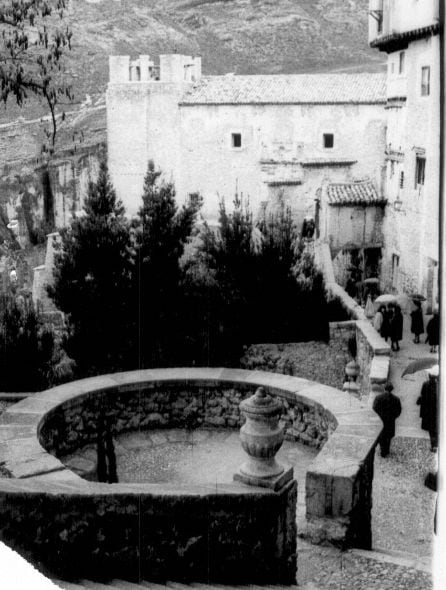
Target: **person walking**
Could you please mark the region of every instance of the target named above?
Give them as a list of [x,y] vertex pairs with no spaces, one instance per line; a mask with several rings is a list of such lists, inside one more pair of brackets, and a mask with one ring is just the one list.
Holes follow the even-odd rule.
[[437,352],[437,347],[439,344],[440,324],[440,320],[438,311],[436,308],[433,313],[433,317],[429,321],[426,327],[427,338],[426,339],[426,343],[429,343],[430,347],[430,352]]
[[413,343],[420,343],[420,336],[424,331],[423,314],[421,305],[421,301],[414,301],[415,309],[411,313],[411,331],[414,335]]
[[381,306],[381,312],[383,316],[383,319],[381,327],[381,336],[385,339],[386,343],[390,335],[390,323],[391,313],[390,309],[384,306]]
[[385,309],[384,306],[380,306],[374,317],[373,321],[373,325],[376,331],[381,334],[382,326],[383,326]]
[[376,412],[383,422],[383,429],[378,440],[380,447],[381,456],[385,457],[389,455],[391,441],[395,434],[395,422],[401,413],[401,403],[399,398],[392,393],[393,389],[393,385],[389,382],[385,387],[385,392],[377,395],[373,403],[373,410]]
[[421,428],[429,432],[431,447],[431,451],[436,452],[438,445],[438,370],[433,368],[427,372],[428,374],[428,380],[423,383],[420,395],[416,403],[420,406]]
[[395,351],[399,351],[400,349],[399,342],[402,338],[403,330],[403,318],[401,310],[399,306],[395,304],[392,315],[390,319],[390,329],[391,349]]
[[366,303],[365,308],[365,313],[366,317],[370,320],[375,317],[375,308],[370,294],[368,294]]

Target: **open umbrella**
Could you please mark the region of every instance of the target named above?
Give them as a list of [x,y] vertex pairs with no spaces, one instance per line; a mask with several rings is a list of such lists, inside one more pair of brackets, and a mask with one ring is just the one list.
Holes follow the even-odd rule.
[[392,303],[396,303],[396,296],[392,294],[385,294],[378,296],[374,301],[375,304],[384,304],[384,305]]
[[438,367],[438,358],[434,357],[424,357],[411,362],[407,365],[402,374],[402,376],[413,374],[422,370],[432,369],[436,364]]

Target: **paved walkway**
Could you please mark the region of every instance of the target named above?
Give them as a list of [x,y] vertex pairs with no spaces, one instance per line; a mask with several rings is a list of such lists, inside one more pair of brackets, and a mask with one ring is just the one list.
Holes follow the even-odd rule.
[[[422,371],[402,378],[401,375],[405,368],[410,362],[419,358],[428,357],[437,357],[437,355],[430,352],[430,346],[424,343],[426,334],[421,335],[420,344],[413,344],[413,335],[410,331],[410,315],[404,315],[403,334],[403,339],[400,345],[400,351],[391,353],[391,371],[390,378],[394,386],[394,393],[400,397],[402,405],[402,413],[396,424],[396,436],[424,438],[429,438],[428,433],[421,429],[421,422],[419,416],[419,406],[415,403],[420,393],[422,384],[427,378],[426,372]],[[431,316],[424,317],[424,325],[426,325]]]

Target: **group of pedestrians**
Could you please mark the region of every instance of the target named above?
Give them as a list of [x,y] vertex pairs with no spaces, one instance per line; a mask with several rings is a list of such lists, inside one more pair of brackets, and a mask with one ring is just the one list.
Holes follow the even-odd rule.
[[[439,314],[437,309],[435,309],[432,317],[429,321],[426,327],[426,334],[427,334],[425,342],[430,344],[430,352],[437,352],[437,348],[439,343],[440,327]],[[423,315],[420,301],[414,301],[415,308],[411,313],[411,331],[414,335],[414,343],[420,343],[420,337],[424,332],[424,328]]]
[[[373,319],[373,323],[374,327],[387,342],[389,338],[391,342],[391,349],[395,351],[400,350],[399,342],[402,340],[403,332],[403,316],[400,306],[396,304],[390,304],[387,306],[381,304]],[[430,344],[430,352],[437,352],[439,341],[440,324],[438,310],[434,310],[433,315],[426,327],[426,338],[425,342]],[[414,344],[420,343],[420,337],[424,332],[424,322],[421,301],[415,300],[414,303],[415,308],[411,313],[411,331],[414,335]]]
[[[427,371],[429,378],[423,383],[417,403],[420,407],[421,428],[429,432],[431,451],[436,452],[438,445],[438,366]],[[399,398],[392,393],[393,388],[392,384],[388,382],[383,393],[377,395],[373,404],[373,409],[381,418],[383,422],[383,429],[378,442],[380,446],[382,456],[386,457],[389,453],[391,440],[395,433],[395,421],[401,413],[401,403]],[[403,317],[399,306],[391,303],[386,306],[381,304],[373,319],[373,324],[376,329],[386,341],[390,338],[392,350],[396,351],[400,349],[399,342],[402,338],[403,326]],[[439,344],[440,321],[438,309],[435,309],[432,317],[427,324],[425,330],[422,306],[421,300],[415,299],[413,302],[414,306],[411,312],[411,331],[413,335],[413,342],[418,345],[421,341],[421,336],[426,332],[426,341],[430,346],[430,352],[436,352]]]
[[373,320],[373,324],[376,329],[386,341],[390,338],[392,350],[396,351],[400,350],[399,342],[402,340],[403,332],[403,316],[400,306],[396,304],[390,304],[387,306],[381,305],[375,315]]

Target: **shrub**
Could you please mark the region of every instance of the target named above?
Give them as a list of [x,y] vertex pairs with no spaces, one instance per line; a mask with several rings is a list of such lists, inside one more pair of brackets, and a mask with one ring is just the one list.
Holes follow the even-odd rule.
[[0,297],[0,391],[38,391],[44,389],[50,385],[55,349],[55,338],[51,329],[43,325],[38,314],[33,305],[32,300],[7,294]]

